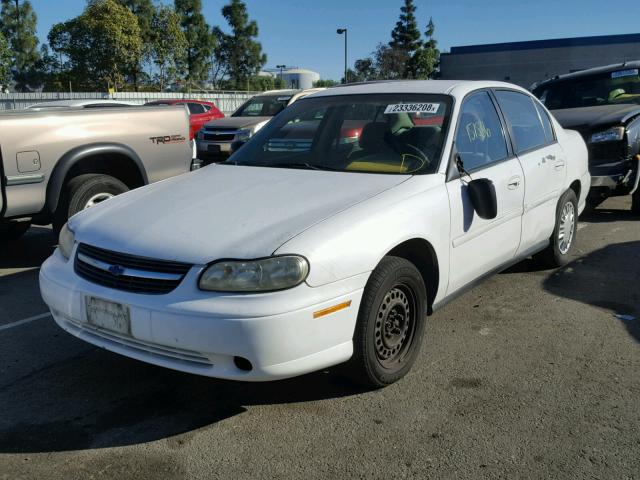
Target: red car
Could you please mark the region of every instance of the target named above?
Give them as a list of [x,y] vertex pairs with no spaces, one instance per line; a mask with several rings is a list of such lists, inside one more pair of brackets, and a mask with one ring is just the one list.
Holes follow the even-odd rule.
[[211,102],[188,99],[168,99],[164,100],[158,100],[149,102],[144,105],[187,105],[190,113],[190,139],[193,140],[196,134],[202,127],[206,123],[215,119],[224,118],[224,114]]

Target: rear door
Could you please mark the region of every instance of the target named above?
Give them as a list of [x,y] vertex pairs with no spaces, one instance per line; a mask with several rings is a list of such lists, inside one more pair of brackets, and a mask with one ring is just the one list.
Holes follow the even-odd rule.
[[552,234],[555,223],[556,207],[565,182],[566,170],[566,161],[564,152],[556,140],[555,133],[548,114],[538,101],[529,95],[521,92],[510,90],[496,90],[495,94],[499,106],[503,113],[512,138],[513,146],[523,168],[526,185],[524,200],[524,211],[522,223],[522,241],[518,253],[523,253],[547,240]]
[[455,134],[455,148],[467,171],[473,179],[488,178],[495,187],[497,202],[497,217],[486,221],[476,214],[469,198],[467,186],[470,177],[456,178],[446,183],[449,199],[451,218],[450,269],[448,293],[453,293],[476,279],[513,259],[519,247],[521,234],[521,221],[525,188],[523,171],[518,160],[511,151],[504,128],[493,100],[488,91],[478,91],[465,98],[460,111]]

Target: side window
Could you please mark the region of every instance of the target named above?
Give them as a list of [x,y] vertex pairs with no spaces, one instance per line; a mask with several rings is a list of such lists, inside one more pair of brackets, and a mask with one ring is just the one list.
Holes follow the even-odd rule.
[[487,92],[479,92],[467,98],[461,109],[455,140],[457,151],[463,162],[465,169],[469,171],[484,167],[507,158],[508,154],[506,141],[500,120],[492,100]]
[[205,112],[209,112],[210,111],[212,107],[209,105],[202,105],[203,109],[204,107]]
[[547,143],[551,143],[555,141],[555,137],[553,127],[550,119],[548,114],[543,107],[539,103],[534,103],[537,109],[545,132],[545,136]]
[[513,135],[516,151],[519,154],[529,150],[541,147],[548,143],[547,137],[540,116],[532,98],[525,94],[518,92],[501,90],[495,92],[499,104],[510,126]]
[[201,104],[195,103],[188,103],[188,106],[190,114],[201,114],[205,112],[204,108]]

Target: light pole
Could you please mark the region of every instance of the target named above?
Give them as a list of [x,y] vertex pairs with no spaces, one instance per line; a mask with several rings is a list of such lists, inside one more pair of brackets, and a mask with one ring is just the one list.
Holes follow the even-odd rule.
[[277,67],[280,71],[280,78],[283,83],[283,69],[287,68],[286,67],[286,65],[276,65],[276,69]]
[[348,83],[347,74],[347,28],[338,28],[336,31],[338,35],[344,34],[344,51],[345,49],[344,58],[344,84]]

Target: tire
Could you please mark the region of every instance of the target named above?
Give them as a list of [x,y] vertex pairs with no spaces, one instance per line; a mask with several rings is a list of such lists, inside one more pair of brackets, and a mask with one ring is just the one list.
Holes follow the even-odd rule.
[[640,187],[639,186],[632,196],[632,203],[631,210],[634,215],[636,215],[640,216]]
[[368,387],[379,388],[392,384],[406,375],[414,363],[419,353],[425,328],[426,289],[421,274],[414,265],[405,259],[390,256],[384,258],[371,274],[364,291],[353,338],[354,354],[347,366],[347,371],[353,380]]
[[102,174],[84,174],[73,178],[67,184],[63,190],[58,206],[54,215],[53,227],[56,235],[59,233],[62,227],[70,217],[83,210],[112,197],[130,190],[123,182],[111,176]]
[[[576,195],[574,191],[569,189],[561,196],[556,209],[556,215],[555,226],[551,237],[549,246],[544,250],[533,257],[540,265],[551,268],[561,267],[569,262],[570,255],[574,248],[577,238],[578,204]],[[566,229],[570,229],[569,233]]]
[[0,243],[6,243],[14,241],[20,238],[27,232],[31,225],[31,223],[27,221],[23,222],[11,222],[0,224]]

